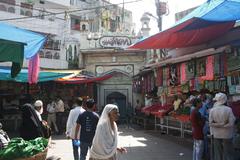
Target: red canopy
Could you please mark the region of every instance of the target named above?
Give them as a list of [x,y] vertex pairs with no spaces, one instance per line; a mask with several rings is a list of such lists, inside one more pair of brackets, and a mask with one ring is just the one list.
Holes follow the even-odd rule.
[[[170,48],[179,48],[191,46],[201,44],[214,39],[222,35],[229,30],[234,26],[235,22],[231,21],[232,22],[224,22],[212,23],[208,21],[201,20],[198,18],[193,18],[186,21],[167,30],[158,33],[137,43],[132,46],[128,47],[134,49],[149,49]],[[194,25],[200,25],[201,27],[197,28],[193,28],[196,26]],[[201,25],[205,25],[206,23],[206,26],[201,26]]]

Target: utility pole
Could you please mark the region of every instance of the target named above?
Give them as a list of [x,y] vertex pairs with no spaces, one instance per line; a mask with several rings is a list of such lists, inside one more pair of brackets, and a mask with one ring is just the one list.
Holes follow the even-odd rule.
[[158,28],[161,33],[162,30],[162,17],[161,13],[160,0],[155,0],[156,10],[158,18]]
[[167,0],[155,0],[156,10],[156,11],[158,18],[158,25],[159,31],[162,31],[162,16],[168,14],[169,12],[168,8],[167,7]]
[[160,0],[155,0],[156,10],[156,11],[158,18],[158,25],[159,31],[162,31],[162,17],[160,4]]
[[125,10],[124,12],[125,8],[125,4],[124,0],[123,0],[123,4],[122,13],[122,32],[126,31],[125,30],[125,25],[124,21],[125,17]]

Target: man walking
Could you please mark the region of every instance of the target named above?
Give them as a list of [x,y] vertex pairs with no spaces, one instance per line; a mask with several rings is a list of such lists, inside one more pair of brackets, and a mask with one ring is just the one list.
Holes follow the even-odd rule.
[[86,103],[86,111],[79,115],[78,119],[77,120],[77,124],[75,134],[75,139],[78,139],[77,135],[80,128],[80,148],[81,152],[80,156],[80,160],[85,160],[89,148],[91,147],[93,138],[94,137],[96,128],[99,118],[98,114],[97,114],[94,112],[93,111],[95,105],[95,101],[92,99],[88,99]]
[[209,123],[211,135],[213,135],[213,142],[214,146],[213,153],[214,151],[213,160],[232,160],[233,158],[233,145],[232,141],[234,130],[234,126],[235,118],[234,116],[231,108],[225,105],[225,104],[227,100],[227,96],[223,93],[217,93],[215,96],[214,100],[216,101],[213,107],[210,111],[209,118]]
[[203,142],[204,136],[203,132],[204,122],[205,121],[204,119],[201,115],[199,111],[199,110],[202,106],[202,102],[200,98],[197,98],[193,100],[192,104],[194,107],[194,108],[191,113],[190,119],[192,124],[192,134],[194,142],[193,147],[193,160],[201,160],[203,155],[204,141]]
[[48,125],[52,128],[51,126],[53,125],[54,129],[56,134],[58,134],[59,131],[56,123],[56,104],[54,100],[47,105],[47,110],[48,114],[47,121]]
[[[66,134],[67,138],[73,139],[72,140],[72,144],[73,150],[74,160],[79,160],[79,146],[76,146],[74,142],[75,136],[76,121],[77,121],[79,115],[85,111],[82,107],[83,101],[84,100],[80,97],[77,97],[75,100],[75,108],[70,111],[67,122],[66,129]],[[78,134],[77,133],[78,140],[80,135]]]
[[59,97],[61,96],[57,96],[56,101],[56,109],[55,107],[56,115],[56,122],[59,132],[58,134],[63,134],[64,132],[64,126],[62,125],[63,123],[64,115],[64,111],[65,107],[64,109],[64,104],[61,98]]

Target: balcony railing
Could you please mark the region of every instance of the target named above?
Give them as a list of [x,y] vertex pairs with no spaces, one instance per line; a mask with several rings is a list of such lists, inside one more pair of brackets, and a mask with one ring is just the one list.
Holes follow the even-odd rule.
[[0,0],[0,11],[2,11],[16,14],[21,15],[22,15],[30,17],[34,16],[36,18],[49,20],[50,21],[54,21],[54,13],[48,12],[43,9],[40,9],[34,8],[34,6],[30,4],[26,3],[21,3],[21,5],[17,5],[15,4],[15,0]]
[[41,50],[39,54],[40,56],[40,58],[54,59],[59,60],[60,58],[60,52],[56,51],[51,51],[46,49],[42,49],[44,50]]

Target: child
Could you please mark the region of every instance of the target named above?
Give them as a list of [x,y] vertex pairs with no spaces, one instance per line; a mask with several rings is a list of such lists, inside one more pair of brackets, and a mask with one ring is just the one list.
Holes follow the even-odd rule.
[[193,100],[193,104],[194,108],[192,112],[190,117],[192,125],[192,133],[194,142],[193,147],[193,160],[201,160],[203,155],[204,141],[203,142],[204,138],[203,130],[204,124],[205,122],[200,113],[199,110],[201,108],[202,104],[202,102],[200,98],[197,98]]

